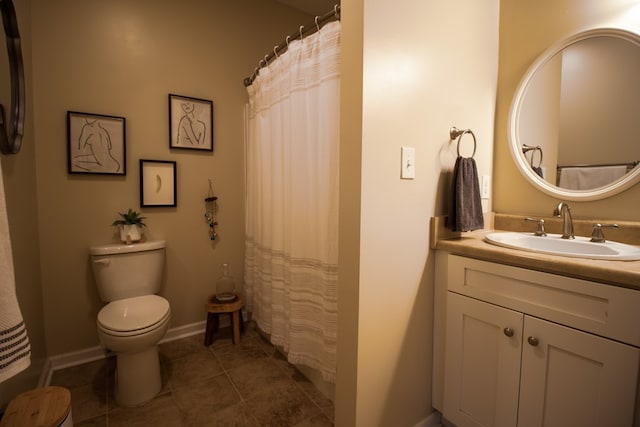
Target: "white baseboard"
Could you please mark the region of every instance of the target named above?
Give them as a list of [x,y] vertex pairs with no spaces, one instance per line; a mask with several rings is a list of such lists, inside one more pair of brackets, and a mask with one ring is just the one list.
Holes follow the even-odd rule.
[[77,351],[54,356],[48,358],[45,364],[39,380],[39,386],[41,387],[49,385],[54,371],[106,358],[111,354],[104,347],[97,346]]
[[[206,321],[201,321],[177,327],[171,328],[167,332],[164,338],[159,342],[162,343],[172,341],[194,335],[204,333],[206,325]],[[223,327],[224,323],[221,318],[221,327]]]
[[[43,387],[49,385],[54,371],[106,358],[114,354],[101,346],[95,346],[85,349],[50,357],[45,362],[39,379],[38,386]],[[206,321],[202,321],[169,329],[160,343],[168,342],[197,334],[204,333],[206,325]],[[221,319],[220,326],[224,326],[224,319]]]
[[437,411],[433,411],[429,416],[422,420],[413,427],[442,427],[441,418],[441,414]]

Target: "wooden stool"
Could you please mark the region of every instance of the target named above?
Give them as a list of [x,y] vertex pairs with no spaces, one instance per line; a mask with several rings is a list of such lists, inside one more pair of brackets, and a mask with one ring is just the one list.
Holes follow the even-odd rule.
[[72,426],[71,405],[71,393],[66,389],[61,387],[51,386],[37,389],[22,393],[15,397],[9,404],[0,423],[0,427],[47,427]]
[[233,333],[232,340],[234,344],[239,344],[240,340],[240,331],[244,332],[244,325],[242,320],[241,311],[244,305],[244,303],[241,295],[236,294],[236,298],[232,300],[223,302],[218,301],[214,296],[210,297],[206,307],[208,312],[204,344],[206,346],[212,345],[213,340],[213,336],[216,331],[217,333],[219,316],[221,314],[230,314]]

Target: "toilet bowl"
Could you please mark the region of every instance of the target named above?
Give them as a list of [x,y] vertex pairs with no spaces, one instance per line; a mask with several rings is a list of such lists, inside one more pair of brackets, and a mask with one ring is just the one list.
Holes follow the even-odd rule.
[[108,303],[99,311],[96,322],[99,340],[108,349],[116,354],[116,376],[115,399],[120,406],[137,406],[145,404],[158,394],[161,388],[161,375],[157,345],[168,329],[171,313],[168,301],[154,293],[159,292],[165,244],[161,241],[155,242],[138,243],[131,245],[109,245],[90,248],[93,270],[102,299]]
[[161,379],[157,345],[167,331],[170,318],[170,308],[168,302],[163,298],[156,295],[150,295],[119,300],[109,303],[99,312],[97,323],[99,339],[104,346],[116,354],[116,391],[115,398],[117,403],[123,406],[139,406],[149,401],[161,391]]

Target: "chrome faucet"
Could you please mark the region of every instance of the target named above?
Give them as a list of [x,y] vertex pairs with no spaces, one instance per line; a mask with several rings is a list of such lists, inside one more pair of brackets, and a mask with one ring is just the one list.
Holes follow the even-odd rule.
[[568,204],[564,202],[560,202],[554,210],[553,215],[557,217],[561,217],[563,221],[562,235],[561,238],[564,239],[573,239],[575,238],[570,208]]

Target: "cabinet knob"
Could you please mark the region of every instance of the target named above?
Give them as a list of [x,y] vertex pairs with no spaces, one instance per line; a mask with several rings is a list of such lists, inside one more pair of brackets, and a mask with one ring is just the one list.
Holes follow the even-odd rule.
[[508,337],[512,337],[514,335],[514,331],[510,328],[506,327],[503,331],[506,336]]
[[530,336],[529,336],[527,340],[530,345],[533,346],[537,346],[539,343],[538,339],[536,337]]

